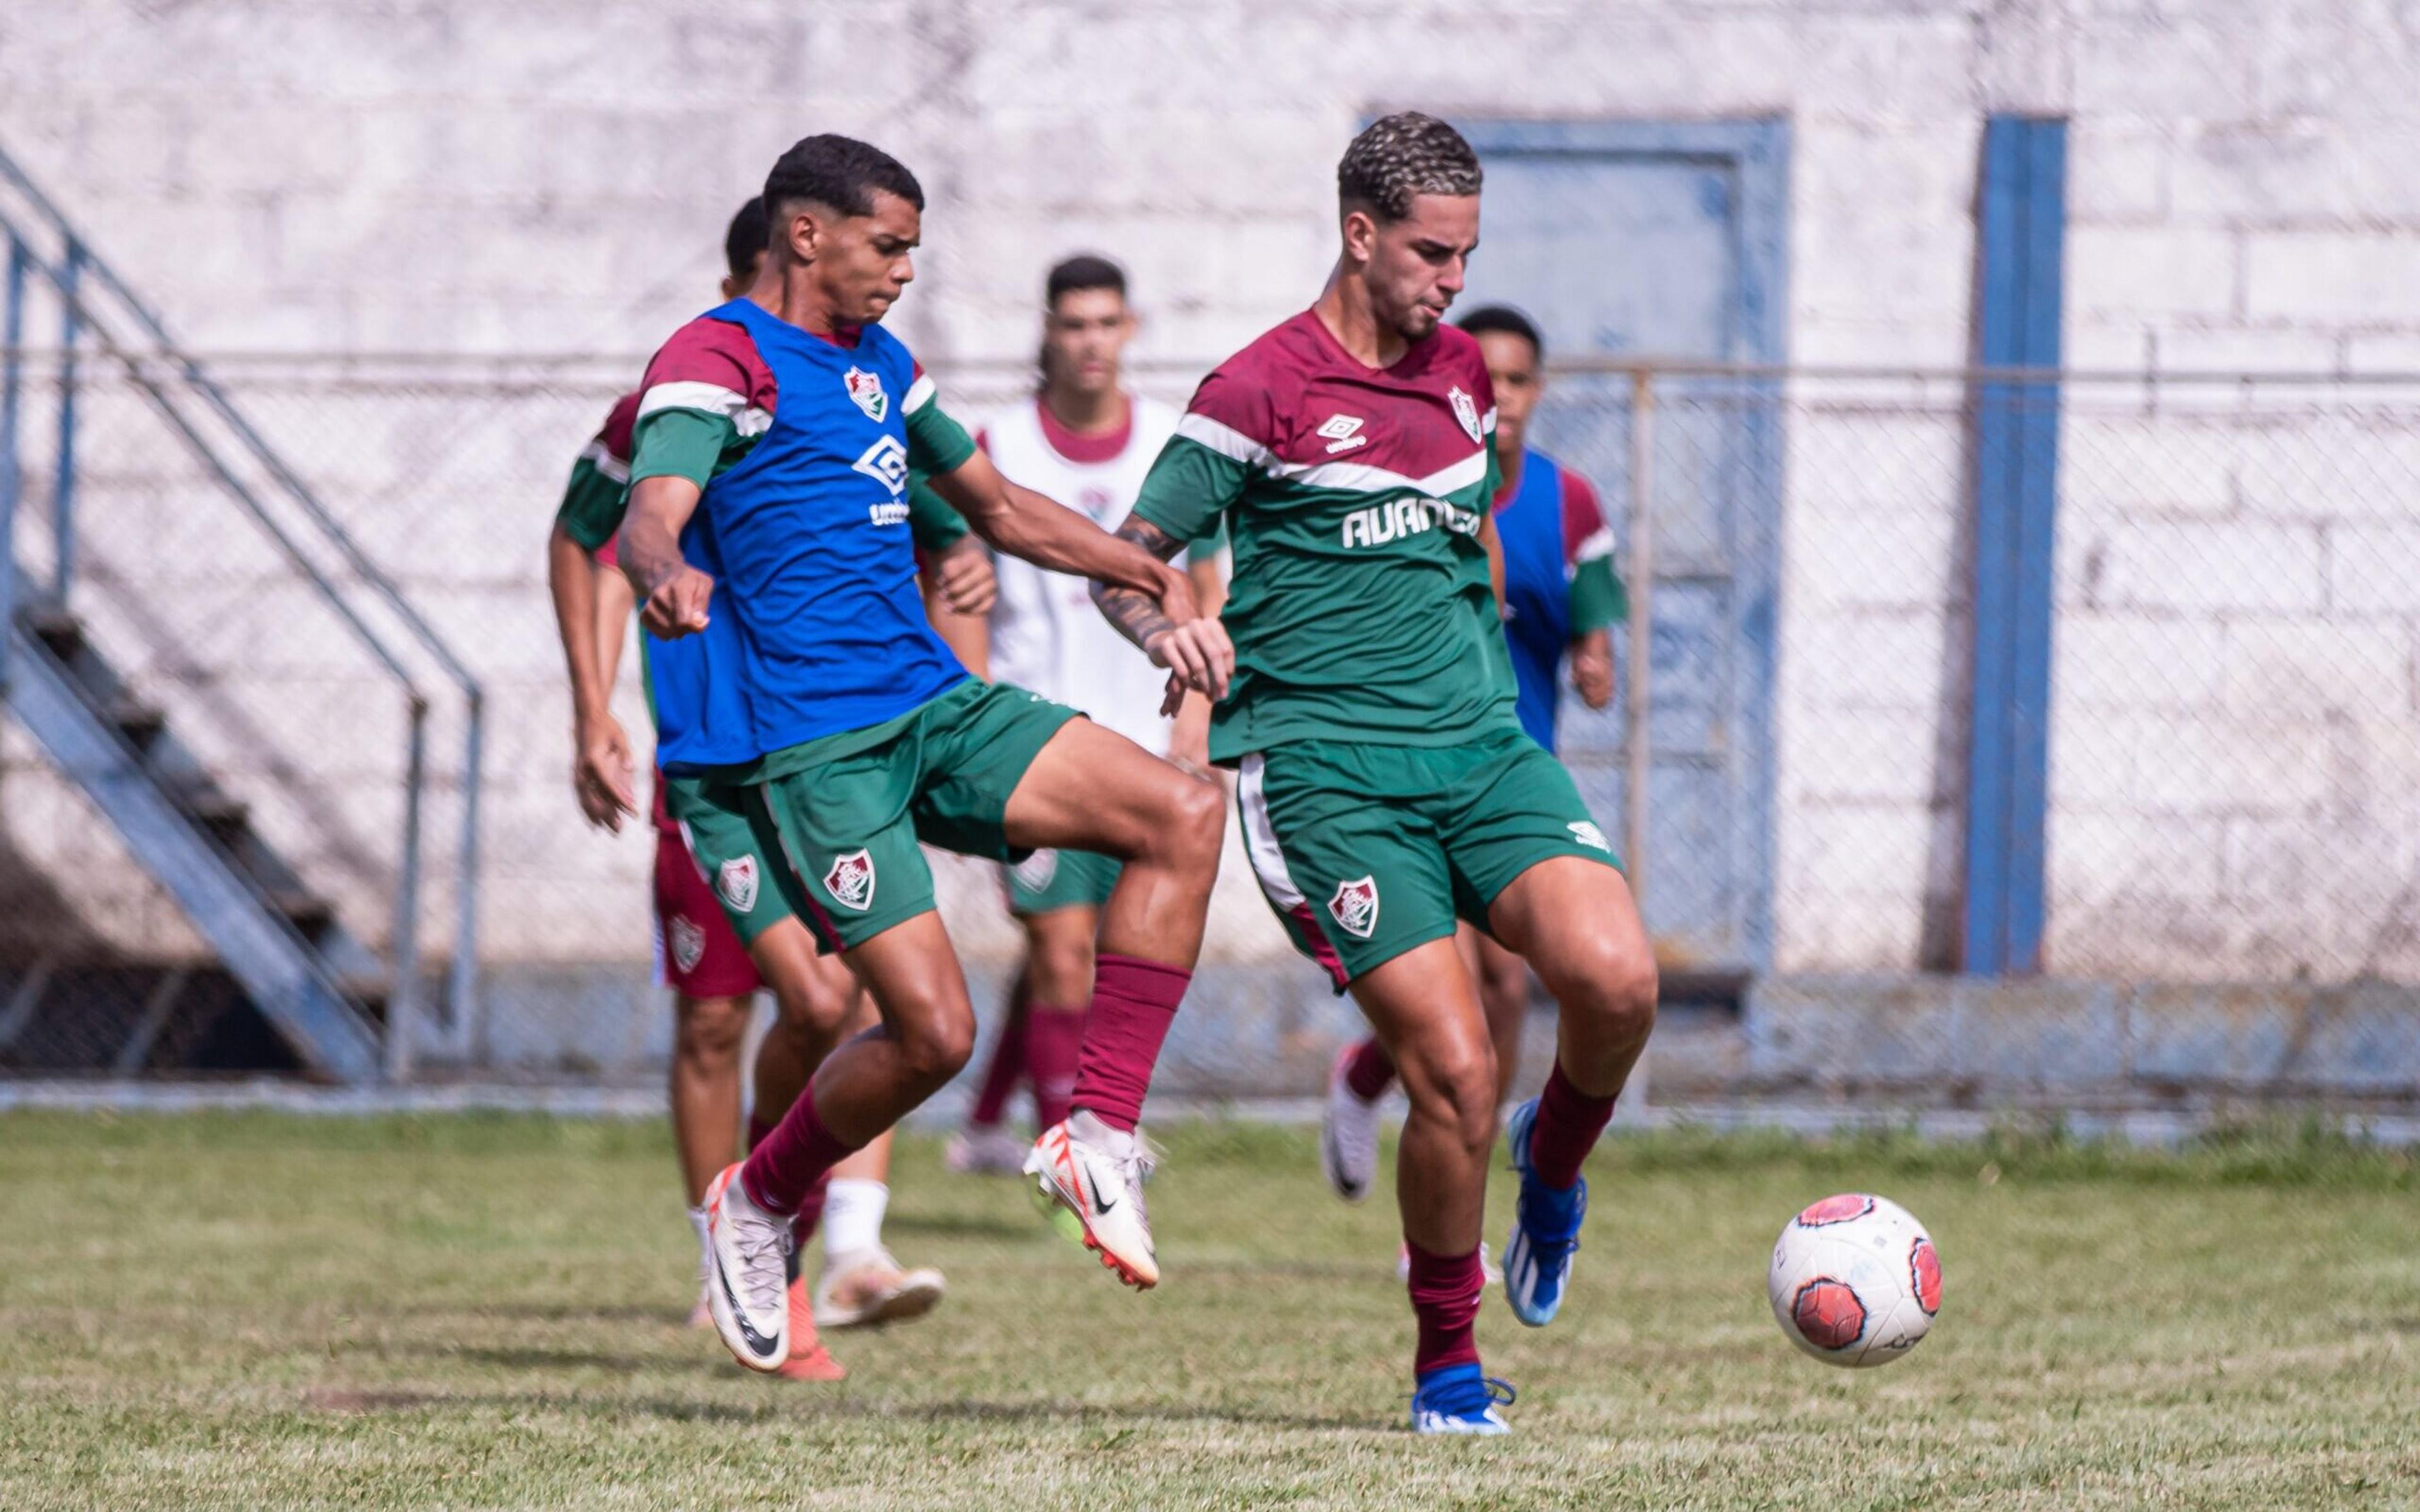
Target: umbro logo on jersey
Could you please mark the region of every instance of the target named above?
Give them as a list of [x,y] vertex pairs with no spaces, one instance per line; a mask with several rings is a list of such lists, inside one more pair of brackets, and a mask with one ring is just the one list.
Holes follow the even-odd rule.
[[1341,883],[1326,906],[1340,927],[1357,938],[1368,940],[1373,933],[1379,911],[1378,892],[1373,876],[1366,875],[1359,879]]
[[1318,427],[1316,434],[1327,440],[1326,454],[1333,455],[1368,444],[1369,438],[1359,433],[1365,423],[1361,418],[1339,413],[1332,416]]
[[869,419],[878,424],[883,421],[888,412],[889,401],[877,374],[866,372],[853,365],[844,375],[845,387],[849,397]]
[[861,849],[836,856],[821,881],[826,891],[841,906],[861,913],[869,907],[876,888],[876,868],[868,850]]
[[1581,821],[1569,823],[1566,827],[1579,843],[1609,853],[1611,848],[1607,839],[1598,825],[1592,822]]
[[887,434],[875,440],[853,465],[853,470],[883,483],[895,500],[906,492],[908,460],[906,447],[895,438]]
[[1481,419],[1473,397],[1456,385],[1449,389],[1448,398],[1457,420],[1472,440],[1479,443],[1483,438]]

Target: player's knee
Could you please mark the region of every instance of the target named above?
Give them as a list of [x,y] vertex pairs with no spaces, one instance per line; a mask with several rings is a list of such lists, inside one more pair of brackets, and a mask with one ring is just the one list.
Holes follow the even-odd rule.
[[1186,871],[1215,875],[1223,839],[1225,810],[1223,792],[1215,780],[1180,774],[1160,827],[1160,839],[1170,860]]
[[679,1059],[695,1071],[721,1073],[736,1064],[748,1028],[750,1004],[746,998],[727,997],[693,998],[685,996],[677,999],[675,1051]]
[[1601,940],[1590,942],[1583,960],[1572,964],[1570,989],[1558,996],[1565,1011],[1576,1011],[1587,1013],[1606,1035],[1621,1043],[1643,1042],[1653,1027],[1659,987],[1659,972],[1651,951]]
[[899,1026],[900,1047],[908,1074],[921,1085],[937,1088],[954,1077],[971,1058],[975,1038],[975,1026],[971,1013],[939,1017],[926,1016],[911,1024]]
[[775,995],[782,1026],[791,1033],[827,1041],[841,1033],[856,996],[853,981],[833,982],[818,972],[798,981],[784,984]]
[[1401,1071],[1415,1111],[1449,1127],[1466,1150],[1483,1155],[1496,1134],[1497,1087],[1492,1045],[1482,1036],[1472,1040],[1422,1048]]
[[1072,935],[1034,940],[1029,963],[1032,997],[1036,1001],[1055,1007],[1078,1007],[1090,1001],[1095,964],[1095,946],[1091,936]]

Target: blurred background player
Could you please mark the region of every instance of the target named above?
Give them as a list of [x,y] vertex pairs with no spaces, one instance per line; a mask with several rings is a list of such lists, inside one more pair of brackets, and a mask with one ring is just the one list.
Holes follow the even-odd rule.
[[935,386],[882,321],[913,278],[924,193],[902,163],[866,144],[829,133],[795,143],[767,178],[771,254],[752,287],[677,330],[650,363],[638,419],[620,564],[641,595],[651,659],[696,641],[728,659],[683,724],[658,720],[670,805],[710,871],[768,856],[768,875],[873,993],[883,1022],[829,1055],[771,1134],[708,1187],[709,1303],[721,1339],[751,1369],[777,1370],[791,1348],[783,1273],[803,1202],[822,1177],[948,1083],[970,1055],[974,1012],[919,842],[1005,861],[1047,845],[1103,850],[1126,862],[1106,908],[1071,1116],[1038,1140],[1026,1167],[1125,1281],[1142,1288],[1157,1282],[1134,1129],[1169,1025],[1190,980],[1218,857],[1223,810],[1216,784],[1187,776],[1061,704],[970,676],[925,621],[910,562],[908,475],[920,468],[988,544],[1009,554],[1139,591],[1163,617],[1138,643],[1171,674],[1167,689],[1224,693],[1233,655],[1219,624],[1196,612],[1188,577],[1051,501],[1008,483],[937,401]]
[[[1409,111],[1380,119],[1354,139],[1338,166],[1340,256],[1316,303],[1257,339],[1203,380],[1120,533],[1166,558],[1224,514],[1236,565],[1224,620],[1234,645],[1236,677],[1212,715],[1211,756],[1239,767],[1238,801],[1255,876],[1294,943],[1356,1001],[1399,1065],[1410,1101],[1397,1182],[1417,1329],[1410,1425],[1420,1433],[1505,1433],[1510,1387],[1483,1375],[1473,1328],[1484,1282],[1479,1248],[1497,1108],[1493,1047],[1477,987],[1453,941],[1458,919],[1481,925],[1529,961],[1559,1005],[1557,1061],[1543,1097],[1515,1110],[1509,1137],[1521,1189],[1503,1266],[1508,1301],[1524,1323],[1542,1326],[1557,1313],[1587,1205],[1580,1171],[1653,1024],[1655,965],[1622,873],[1568,773],[1521,730],[1494,576],[1494,387],[1474,337],[1441,325],[1479,239],[1481,165],[1468,142],[1442,120]],[[1101,588],[1103,611],[1127,625],[1148,625],[1152,609],[1129,590]]]
[[[667,810],[659,772],[651,802],[658,842],[653,885],[659,967],[675,995],[675,1028],[669,1081],[672,1121],[705,1282],[706,1187],[733,1156],[741,1118],[740,1061],[759,987],[773,986],[778,1011],[754,1057],[750,1144],[781,1117],[815,1066],[840,1039],[873,1023],[871,1005],[844,969],[817,959],[808,937],[767,880],[750,884],[757,927],[743,944]],[[634,809],[632,748],[610,704],[633,602],[628,584],[613,567],[612,538],[623,517],[633,425],[642,397],[635,392],[614,404],[604,426],[576,461],[550,538],[549,580],[572,687],[575,795],[588,821],[615,833]],[[844,1327],[918,1316],[939,1299],[943,1283],[937,1271],[904,1271],[881,1244],[891,1141],[885,1135],[835,1172],[821,1196],[826,1261],[813,1291],[794,1281],[793,1307],[803,1334],[783,1373],[799,1379],[840,1379],[845,1372],[814,1338],[814,1326]],[[988,560],[945,504],[928,497],[917,522],[936,621],[980,628],[991,592]],[[736,214],[726,233],[724,295],[752,282],[767,253],[768,224],[760,200],[751,200]],[[702,1290],[691,1322],[710,1327]],[[743,887],[736,872],[726,892]],[[954,595],[963,613],[944,607]]]
[[[1595,491],[1582,475],[1525,443],[1526,427],[1543,392],[1543,341],[1533,322],[1509,306],[1485,306],[1455,322],[1477,339],[1494,384],[1498,416],[1493,444],[1501,479],[1492,505],[1503,565],[1505,631],[1518,689],[1516,710],[1524,731],[1550,752],[1557,750],[1559,668],[1568,654],[1574,688],[1589,708],[1607,708],[1614,689],[1609,627],[1627,618],[1626,594],[1613,568],[1611,539]],[[1395,1081],[1395,1068],[1374,1035],[1345,1050],[1331,1073],[1321,1149],[1323,1170],[1341,1196],[1358,1202],[1374,1181],[1377,1148],[1376,1103]],[[1456,937],[1480,984],[1496,1056],[1497,1104],[1502,1106],[1517,1078],[1521,1031],[1532,980],[1525,963],[1495,939],[1465,921]]]
[[[1077,508],[1107,531],[1121,525],[1147,471],[1177,423],[1174,409],[1124,388],[1121,356],[1138,330],[1122,268],[1106,258],[1083,254],[1064,259],[1047,273],[1038,392],[993,415],[976,438],[1005,478]],[[1002,1126],[1007,1103],[1021,1079],[1031,1081],[1038,1129],[1067,1118],[1102,907],[1118,877],[1118,863],[1094,852],[1043,850],[1002,871],[1010,909],[1026,935],[1026,955],[965,1130],[952,1139],[945,1159],[954,1171],[1017,1173],[1031,1143]],[[1160,714],[1165,679],[1094,608],[1088,581],[1005,557],[996,563],[999,592],[989,621],[990,675],[1076,708],[1151,751],[1200,769],[1206,762],[1207,702],[1189,692],[1174,720]],[[1215,551],[1201,550],[1189,569],[1201,612],[1216,614],[1223,591]]]

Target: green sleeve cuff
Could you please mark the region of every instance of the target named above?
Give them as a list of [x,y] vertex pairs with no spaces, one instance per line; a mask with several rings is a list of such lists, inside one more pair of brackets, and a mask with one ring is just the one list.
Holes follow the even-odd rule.
[[656,476],[684,477],[703,489],[713,476],[725,449],[737,440],[737,426],[727,415],[692,409],[663,409],[640,416],[634,430],[630,483]]
[[915,547],[929,556],[947,550],[969,533],[969,527],[963,517],[925,482],[922,475],[911,476],[908,501],[909,512],[908,519]]
[[1156,460],[1143,484],[1132,514],[1180,541],[1195,542],[1223,534],[1223,512],[1242,494],[1252,471],[1248,466],[1181,435],[1171,440]]
[[605,476],[591,458],[583,455],[573,467],[555,520],[568,537],[588,552],[596,552],[613,537],[624,517],[627,486]]
[[1571,634],[1575,638],[1626,621],[1629,612],[1626,588],[1613,571],[1609,558],[1596,557],[1582,562],[1575,567],[1570,585],[1568,601]]
[[933,399],[909,411],[905,418],[910,468],[926,475],[950,472],[964,465],[977,450],[972,437]]

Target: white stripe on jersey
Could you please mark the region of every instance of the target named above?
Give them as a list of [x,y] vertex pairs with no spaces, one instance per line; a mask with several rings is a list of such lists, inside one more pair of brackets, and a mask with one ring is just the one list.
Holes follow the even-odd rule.
[[740,437],[755,436],[768,429],[773,418],[769,410],[750,405],[746,395],[716,384],[685,380],[657,384],[644,392],[636,413],[639,418],[666,409],[692,409],[730,419]]
[[937,393],[937,387],[930,375],[919,374],[914,379],[902,403],[903,414],[913,414],[934,400]]
[[1313,486],[1366,492],[1406,489],[1431,495],[1448,494],[1480,482],[1485,476],[1488,452],[1483,448],[1425,478],[1417,478],[1386,469],[1348,462],[1289,463],[1280,462],[1272,452],[1238,431],[1206,416],[1188,412],[1179,423],[1175,433],[1233,460],[1254,467],[1274,478]]
[[628,484],[629,468],[627,460],[613,456],[601,439],[593,439],[580,455],[579,460],[588,461],[601,476],[613,483]]
[[1614,539],[1609,528],[1601,526],[1598,530],[1583,539],[1574,553],[1574,563],[1612,557],[1614,549]]

